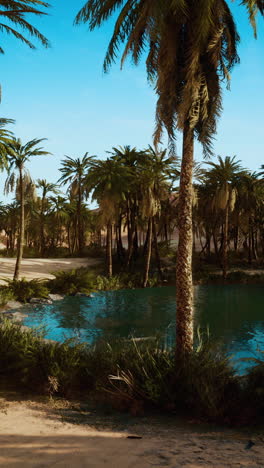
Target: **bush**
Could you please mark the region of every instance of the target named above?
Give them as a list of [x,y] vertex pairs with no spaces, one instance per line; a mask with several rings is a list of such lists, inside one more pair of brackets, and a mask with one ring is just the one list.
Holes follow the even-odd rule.
[[22,330],[20,325],[13,323],[5,318],[0,325],[0,356],[1,374],[7,376],[10,380],[15,382],[20,381],[22,385],[31,390],[47,394],[57,393],[65,396],[75,387],[80,388],[80,361],[85,362],[83,353],[84,345],[74,343],[70,340],[64,343],[48,342],[43,340],[43,334],[32,330]]
[[11,294],[13,299],[24,303],[28,301],[33,297],[42,298],[47,298],[49,292],[45,280],[35,279],[28,281],[24,278],[20,280],[16,280],[4,279],[8,286],[2,286],[1,291],[5,294]]
[[76,294],[77,292],[81,292],[88,293],[94,290],[95,286],[95,274],[82,267],[82,268],[65,271],[61,271],[53,272],[55,279],[49,281],[48,286],[52,292],[57,293],[72,295]]
[[11,289],[10,289],[6,287],[1,287],[0,292],[0,307],[1,307],[7,304],[9,301],[14,300],[14,295]]
[[98,342],[92,347],[70,340],[64,343],[47,342],[43,340],[43,334],[32,330],[22,331],[21,326],[4,319],[0,325],[0,363],[1,375],[8,378],[8,382],[19,382],[32,391],[69,397],[81,392],[84,397],[89,395],[98,400],[110,401],[115,407],[129,410],[135,414],[150,407],[172,412],[192,415],[208,421],[246,424],[261,421],[264,408],[264,363],[260,362],[243,377],[236,376],[227,357],[207,343],[200,346],[182,361],[175,359],[174,351],[163,349],[158,341],[117,340],[110,343]]
[[[138,273],[130,274],[132,273],[127,273],[123,272],[110,278],[102,275],[97,276],[95,285],[96,289],[105,291],[109,290],[130,289],[138,288],[142,287],[142,274]],[[149,287],[154,287],[159,284],[159,280],[157,274],[149,277],[148,283]]]
[[186,411],[193,415],[216,421],[223,421],[233,416],[236,411],[240,391],[238,380],[235,376],[227,358],[220,353],[216,353],[206,345],[194,352],[182,362],[177,361],[173,351],[162,350],[158,344],[138,344],[134,341],[134,348],[126,349],[124,354],[118,357],[118,364],[116,373],[110,376],[111,386],[107,390],[118,399],[127,401],[128,407],[136,401],[168,410],[181,411]]

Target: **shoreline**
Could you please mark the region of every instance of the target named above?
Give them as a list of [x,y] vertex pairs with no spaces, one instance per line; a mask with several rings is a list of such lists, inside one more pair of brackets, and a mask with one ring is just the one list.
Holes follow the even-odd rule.
[[170,468],[182,467],[189,468],[207,467],[218,468],[243,466],[251,468],[262,468],[264,456],[264,441],[262,432],[251,428],[243,429],[231,429],[182,418],[178,416],[168,417],[153,415],[134,417],[128,414],[108,412],[92,408],[88,404],[74,403],[59,399],[47,400],[22,396],[10,392],[5,395],[1,391],[0,396],[1,427],[0,432],[0,464],[9,467],[25,466],[29,468],[55,465],[59,467],[74,466],[90,467],[92,459],[92,468],[114,467],[130,468],[134,466],[148,468],[155,466]]

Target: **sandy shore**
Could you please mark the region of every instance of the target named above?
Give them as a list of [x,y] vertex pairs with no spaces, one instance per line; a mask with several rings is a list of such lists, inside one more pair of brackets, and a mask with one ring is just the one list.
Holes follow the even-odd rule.
[[[50,279],[54,277],[51,273],[54,271],[63,270],[67,270],[75,268],[85,267],[93,265],[100,263],[100,260],[95,258],[69,258],[49,259],[36,258],[32,259],[23,259],[21,269],[21,277],[25,277],[27,280],[38,278],[48,278]],[[11,278],[13,277],[16,259],[14,258],[0,258],[0,285],[1,283],[1,278]]]
[[[0,405],[0,466],[31,468],[35,467],[88,468],[137,468],[163,467],[176,468],[186,467],[190,468],[201,467],[237,467],[264,468],[264,437],[260,434],[253,434],[246,430],[240,431],[216,429],[209,426],[180,421],[176,418],[146,417],[137,418],[124,414],[101,414],[92,409],[63,402],[52,401],[44,403],[36,400],[20,400],[13,395],[5,396],[1,392]],[[254,444],[250,449],[246,448],[250,439]],[[127,438],[133,434],[142,437],[137,439]]]

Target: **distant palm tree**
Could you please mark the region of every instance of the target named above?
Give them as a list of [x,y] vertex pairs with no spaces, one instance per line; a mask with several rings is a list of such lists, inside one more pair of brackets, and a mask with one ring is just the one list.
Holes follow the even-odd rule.
[[62,166],[59,170],[62,174],[58,182],[63,185],[69,184],[69,191],[72,198],[77,198],[77,207],[78,237],[78,248],[79,254],[82,254],[83,249],[84,245],[84,237],[82,215],[81,217],[84,195],[88,195],[86,188],[85,180],[88,170],[91,166],[95,159],[95,156],[88,156],[87,152],[82,158],[78,158],[74,159],[68,156],[61,162]]
[[[0,12],[1,18],[0,29],[1,31],[13,36],[27,45],[32,49],[36,49],[34,45],[29,39],[25,37],[24,33],[19,32],[18,28],[24,32],[28,33],[32,37],[37,39],[41,42],[43,46],[48,47],[49,43],[46,37],[40,33],[41,32],[25,19],[25,16],[29,17],[32,15],[39,16],[48,14],[46,12],[39,9],[39,7],[49,8],[49,4],[40,0],[0,0]],[[0,53],[4,53],[3,49],[0,45]],[[4,19],[7,22],[3,23]]]
[[[7,146],[8,170],[8,177],[5,184],[5,194],[16,189],[17,197],[20,204],[20,211],[19,232],[17,252],[17,257],[14,275],[15,280],[19,279],[21,261],[23,256],[25,221],[25,190],[33,192],[35,187],[28,171],[25,170],[25,163],[27,163],[31,157],[51,154],[37,145],[46,139],[34,139],[23,145],[20,139],[13,138]],[[16,175],[16,171],[18,172],[18,176]]]
[[106,160],[100,160],[93,163],[86,178],[86,182],[88,191],[93,191],[92,198],[98,202],[101,216],[101,223],[107,227],[107,264],[108,276],[112,277],[112,228],[114,220],[116,220],[119,209],[120,202],[125,199],[125,194],[129,185],[130,185],[132,174],[130,169],[122,164],[120,161],[111,158]]
[[167,150],[155,149],[153,147],[149,146],[145,153],[145,158],[138,167],[138,178],[140,183],[142,195],[141,204],[142,216],[148,219],[148,235],[147,256],[144,275],[143,287],[146,287],[148,282],[152,245],[152,240],[153,238],[158,270],[160,276],[162,279],[162,274],[160,258],[158,248],[156,225],[156,216],[160,214],[162,200],[168,199],[170,192],[171,178],[176,176],[178,158],[167,155]]
[[222,258],[223,278],[226,279],[227,273],[227,253],[228,243],[229,221],[229,215],[234,209],[237,198],[238,191],[237,190],[239,179],[247,172],[240,166],[240,161],[236,161],[236,156],[232,157],[226,156],[224,159],[218,156],[218,163],[208,162],[206,163],[212,168],[206,174],[207,183],[211,186],[214,193],[213,203],[216,210],[221,210],[224,214],[223,246]]
[[55,195],[59,194],[59,192],[57,184],[53,183],[49,183],[46,179],[37,179],[36,188],[40,188],[42,192],[41,197],[40,220],[40,254],[42,255],[44,254],[45,246],[45,234],[44,230],[45,226],[44,227],[45,219],[45,212],[47,201],[47,193],[51,193]]

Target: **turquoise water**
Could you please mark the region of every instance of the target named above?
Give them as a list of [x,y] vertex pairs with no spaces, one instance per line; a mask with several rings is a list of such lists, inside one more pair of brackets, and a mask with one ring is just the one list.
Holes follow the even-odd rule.
[[[106,339],[110,337],[146,337],[159,335],[163,336],[168,345],[173,344],[175,337],[175,288],[171,287],[103,292],[95,294],[93,298],[79,297],[68,297],[51,305],[27,306],[22,311],[29,315],[23,321],[24,325],[31,327],[43,325],[47,328],[46,338],[61,341],[76,336],[82,341],[93,343],[100,337]],[[203,329],[209,328],[212,339],[223,344],[229,353],[236,359],[260,355],[258,348],[264,349],[264,290],[263,286],[245,285],[210,285],[195,287],[195,327],[199,326]]]

